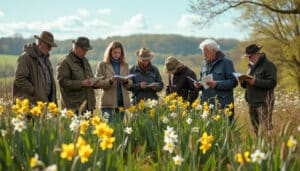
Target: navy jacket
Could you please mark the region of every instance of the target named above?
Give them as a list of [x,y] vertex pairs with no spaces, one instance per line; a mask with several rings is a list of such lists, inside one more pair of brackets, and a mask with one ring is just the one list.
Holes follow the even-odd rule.
[[215,100],[218,100],[218,104],[222,106],[219,107],[223,108],[227,105],[231,103],[234,103],[233,90],[237,85],[238,83],[236,79],[233,74],[235,71],[233,63],[229,58],[225,57],[225,55],[220,51],[219,50],[216,54],[215,60],[211,63],[205,60],[203,62],[201,68],[200,77],[200,81],[203,76],[210,74],[214,75],[213,76],[213,80],[217,82],[216,86],[215,88],[201,89],[202,90],[201,103],[206,102],[217,105]]

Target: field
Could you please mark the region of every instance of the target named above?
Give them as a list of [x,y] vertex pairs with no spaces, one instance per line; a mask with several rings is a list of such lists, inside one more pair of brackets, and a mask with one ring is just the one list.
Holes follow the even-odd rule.
[[[95,110],[93,116],[88,111],[82,111],[82,116],[78,117],[71,111],[60,108],[53,103],[32,105],[25,100],[13,102],[11,96],[11,76],[1,80],[0,109],[0,127],[1,131],[0,144],[0,170],[185,170],[295,170],[299,170],[300,164],[299,148],[300,122],[300,104],[299,94],[276,88],[276,102],[273,114],[274,129],[266,133],[262,127],[258,138],[253,132],[248,113],[248,107],[244,99],[244,91],[239,87],[235,89],[235,122],[229,124],[228,120],[229,112],[207,104],[200,105],[198,100],[190,106],[174,94],[167,96],[161,91],[159,101],[148,101],[142,102],[125,110],[126,116],[124,123],[118,119],[110,123],[106,123],[106,118],[101,117],[99,109]],[[166,78],[161,65],[160,70],[165,83]],[[11,60],[4,60],[13,65],[16,58]],[[53,58],[59,60],[61,54]],[[98,61],[93,61],[91,65],[96,65]],[[28,119],[29,114],[32,118]]]

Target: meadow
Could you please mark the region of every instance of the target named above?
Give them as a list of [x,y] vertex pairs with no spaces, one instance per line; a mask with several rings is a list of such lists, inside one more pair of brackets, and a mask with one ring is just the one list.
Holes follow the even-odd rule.
[[[262,127],[258,138],[253,132],[248,113],[248,107],[244,98],[244,91],[239,87],[235,89],[235,104],[223,109],[205,103],[201,106],[198,100],[192,104],[188,104],[174,94],[166,96],[161,92],[159,101],[143,101],[137,105],[125,110],[126,116],[125,121],[115,120],[110,123],[100,114],[99,109],[95,110],[93,115],[88,111],[83,111],[81,116],[76,116],[71,110],[63,109],[52,103],[46,103],[30,104],[25,100],[12,101],[10,90],[12,77],[7,77],[1,82],[0,97],[0,128],[1,132],[0,141],[0,170],[112,170],[223,170],[299,170],[300,164],[299,136],[300,132],[300,115],[299,94],[286,91],[278,85],[275,90],[276,102],[273,114],[274,129],[266,133]],[[231,107],[235,108],[235,121],[229,125],[228,118]],[[164,67],[160,66],[161,74]],[[166,77],[162,74],[165,83]]]

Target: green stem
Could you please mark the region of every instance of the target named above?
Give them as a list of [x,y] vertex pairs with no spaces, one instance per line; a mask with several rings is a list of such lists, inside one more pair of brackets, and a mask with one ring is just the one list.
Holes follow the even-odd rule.
[[75,170],[75,166],[76,166],[78,159],[79,161],[79,156],[76,156],[72,164],[71,171],[74,171]]

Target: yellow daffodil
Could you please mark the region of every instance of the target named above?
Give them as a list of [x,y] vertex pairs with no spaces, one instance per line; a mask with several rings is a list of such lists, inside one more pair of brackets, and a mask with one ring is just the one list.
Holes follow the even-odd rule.
[[79,148],[78,152],[79,158],[80,156],[81,163],[84,163],[88,161],[88,159],[92,153],[93,151],[93,150],[89,144],[87,145],[83,145]]
[[221,117],[220,115],[216,115],[213,117],[215,121],[219,121]]
[[38,108],[39,106],[41,110],[43,110],[46,104],[47,103],[41,102],[43,101],[38,101],[37,104]]
[[115,137],[104,137],[101,142],[100,145],[101,149],[103,150],[107,149],[111,149],[113,146],[113,142],[115,141]]
[[235,160],[240,164],[243,164],[244,162],[243,157],[241,153],[237,153],[235,156]]
[[48,109],[47,107],[48,111],[49,111],[54,115],[56,115],[59,111],[58,107],[57,106],[54,102],[50,102],[48,105]]
[[70,119],[71,118],[75,115],[74,114],[73,110],[69,109],[67,111],[67,115]]
[[91,121],[92,125],[96,126],[96,125],[100,124],[100,117],[98,116],[94,116]]
[[38,106],[34,106],[30,111],[30,113],[36,116],[40,116],[42,112],[40,107]]
[[130,106],[128,109],[129,112],[131,113],[135,113],[136,111],[136,106]]
[[168,106],[170,111],[174,111],[176,108],[176,106],[175,105],[171,105],[169,106]]
[[139,111],[140,110],[144,110],[145,106],[145,101],[144,100],[140,100],[140,101],[137,106],[138,106]]
[[292,136],[290,136],[287,142],[287,146],[290,148],[294,148],[297,144],[297,140]]
[[81,146],[86,145],[86,141],[82,138],[84,137],[79,136],[76,143],[76,148],[80,148]]
[[61,158],[66,159],[70,161],[71,161],[74,155],[75,155],[75,151],[74,144],[72,143],[68,144],[62,144],[62,151],[60,155]]
[[202,149],[202,153],[205,154],[207,151],[208,150],[211,148],[211,144],[213,140],[213,136],[211,135],[208,136],[206,132],[205,131],[202,135],[202,137],[200,139],[201,144],[200,149],[201,151]]
[[125,111],[124,107],[119,107],[119,112],[124,112]]
[[85,120],[81,122],[80,125],[80,134],[84,134],[86,131],[89,125],[89,121]]
[[155,108],[151,108],[149,114],[150,112],[150,116],[152,119],[155,115]]

